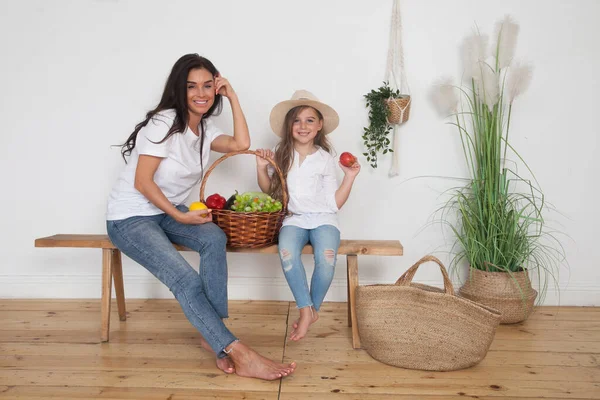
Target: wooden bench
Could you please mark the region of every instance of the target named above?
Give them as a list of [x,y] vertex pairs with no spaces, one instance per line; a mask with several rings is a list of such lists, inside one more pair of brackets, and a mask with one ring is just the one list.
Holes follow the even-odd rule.
[[[112,243],[107,235],[69,234],[60,234],[35,240],[35,247],[80,248],[95,248],[102,249],[101,337],[104,342],[109,341],[111,297],[112,281],[114,282],[119,318],[122,322],[126,320],[126,314],[122,268],[121,253]],[[347,255],[348,305],[348,325],[352,327],[352,334],[353,348],[360,348],[360,340],[357,326],[355,296],[355,290],[358,285],[358,255],[399,256],[403,254],[403,248],[400,242],[396,240],[342,240],[338,251],[339,255]],[[227,252],[242,253],[269,254],[278,254],[277,245],[257,249],[237,248],[228,248]],[[313,254],[312,246],[308,245],[303,249],[303,254]],[[181,246],[175,245],[178,250],[183,251],[191,251]]]

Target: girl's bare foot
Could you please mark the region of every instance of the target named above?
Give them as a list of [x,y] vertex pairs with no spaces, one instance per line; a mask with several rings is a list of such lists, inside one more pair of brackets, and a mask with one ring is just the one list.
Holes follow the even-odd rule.
[[[232,360],[228,356],[223,358],[216,358],[216,363],[217,367],[224,372],[228,374],[231,374],[235,372],[235,366]],[[203,337],[201,339],[201,346],[206,350],[212,353],[216,357],[216,355],[210,346]]]
[[300,309],[300,318],[293,323],[293,330],[290,335],[290,340],[297,341],[301,339],[305,336],[308,331],[309,327],[319,319],[318,313],[312,309],[314,307],[305,307]]
[[238,341],[229,345],[226,349],[230,353],[229,356],[233,362],[235,367],[235,371],[237,375],[245,377],[257,378],[267,380],[276,380],[289,375],[294,372],[297,363],[293,362],[288,364],[278,363],[268,359],[262,356],[244,344]]

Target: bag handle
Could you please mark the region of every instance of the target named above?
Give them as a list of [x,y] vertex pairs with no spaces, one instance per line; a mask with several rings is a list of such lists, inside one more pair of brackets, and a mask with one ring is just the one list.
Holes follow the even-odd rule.
[[442,263],[439,259],[431,255],[427,255],[422,258],[405,272],[396,282],[395,285],[404,286],[409,286],[413,279],[416,272],[420,265],[428,261],[432,261],[438,264],[443,276],[445,293],[450,295],[454,295],[454,289],[451,281],[447,273],[446,269]]

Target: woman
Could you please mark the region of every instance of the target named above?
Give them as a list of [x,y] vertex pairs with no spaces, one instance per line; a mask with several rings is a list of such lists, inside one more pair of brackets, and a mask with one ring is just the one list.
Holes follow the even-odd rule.
[[[210,210],[189,211],[182,203],[201,179],[208,162],[211,150],[222,153],[249,149],[250,141],[247,124],[236,94],[228,81],[222,77],[210,61],[196,54],[189,54],[180,58],[172,68],[158,106],[147,114],[145,120],[139,123],[122,147],[122,154],[127,163],[109,197],[107,216],[107,231],[112,242],[125,254],[146,268],[170,289],[180,304],[187,318],[202,335],[201,345],[216,354],[218,368],[228,373],[271,380],[293,373],[296,365],[276,363],[261,356],[236,338],[221,321],[228,316],[227,289],[226,236],[212,221]],[[232,109],[234,130],[233,136],[226,135],[215,126],[210,117],[221,112],[223,95],[229,100]],[[172,242],[199,252],[201,260],[198,274],[174,248]]]

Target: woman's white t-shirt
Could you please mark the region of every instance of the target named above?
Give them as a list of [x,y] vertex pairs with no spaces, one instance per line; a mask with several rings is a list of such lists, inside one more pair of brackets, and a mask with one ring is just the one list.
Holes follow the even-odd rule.
[[[332,155],[320,147],[316,152],[307,156],[301,164],[299,162],[300,156],[298,152],[294,150],[294,159],[287,176],[287,183],[289,195],[288,209],[292,214],[284,219],[283,226],[291,225],[306,229],[313,229],[323,225],[332,225],[339,228],[337,216],[338,207],[335,198],[335,193],[338,188],[336,173],[336,161]],[[277,175],[272,175],[270,179],[279,179]]]
[[180,205],[186,200],[192,189],[202,179],[202,171],[207,169],[210,153],[210,145],[214,139],[223,133],[213,123],[210,119],[204,121],[205,125],[204,133],[205,137],[202,154],[202,165],[200,161],[200,138],[194,134],[188,126],[184,133],[175,133],[162,143],[157,143],[164,139],[172,125],[176,115],[174,110],[165,110],[155,115],[138,133],[135,146],[124,169],[113,187],[108,199],[107,220],[119,220],[134,216],[146,216],[160,214],[164,212],[156,207],[142,194],[134,187],[135,176],[139,155],[149,155],[163,158],[154,176],[154,180],[169,201],[175,205]]

